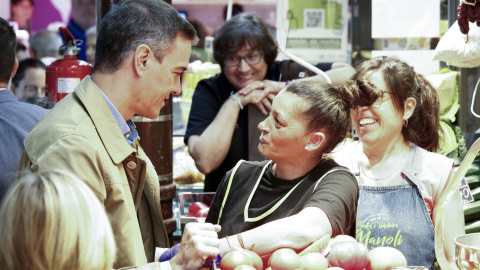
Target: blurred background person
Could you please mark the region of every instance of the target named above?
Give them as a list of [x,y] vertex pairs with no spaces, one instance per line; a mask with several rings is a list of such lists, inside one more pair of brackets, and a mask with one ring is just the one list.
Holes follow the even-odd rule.
[[26,30],[30,32],[31,27],[30,22],[30,20],[32,16],[35,4],[34,5],[34,0],[11,0],[11,15],[10,20],[14,21],[18,23],[19,29]]
[[12,81],[12,88],[15,94],[20,101],[24,101],[29,98],[45,98],[46,72],[46,67],[43,62],[38,59],[31,58],[27,58],[19,62],[18,70]]
[[[238,3],[233,3],[232,5],[231,18],[239,14],[244,12],[244,6]],[[227,20],[228,12],[228,5],[225,5],[223,9],[223,14],[224,24]],[[216,32],[212,35],[215,36],[216,36],[217,32]]]
[[87,44],[86,31],[92,26],[96,25],[96,0],[72,0],[72,15],[67,27],[72,34],[76,40],[80,40],[83,42],[77,46],[81,49],[79,54],[81,60],[87,61],[86,50],[86,42]]
[[23,140],[36,124],[48,111],[38,106],[21,102],[18,100],[10,89],[12,77],[14,77],[18,67],[18,61],[15,57],[16,38],[14,30],[5,19],[0,18],[0,113],[0,139],[3,143],[0,153],[0,202],[4,195],[13,182],[20,158],[24,148]]
[[[227,171],[234,167],[240,159],[251,160],[252,153],[258,152],[257,143],[260,134],[257,129],[257,121],[248,115],[258,109],[259,120],[269,113],[271,102],[277,93],[286,86],[287,82],[281,81],[283,61],[275,61],[278,51],[276,43],[259,17],[249,13],[240,13],[229,20],[220,28],[213,43],[213,52],[215,60],[221,67],[221,72],[213,77],[202,80],[198,83],[194,92],[184,141],[199,171],[205,174],[205,184],[204,191],[209,192],[215,192],[221,180]],[[316,65],[319,69],[323,70],[335,86],[341,85],[354,73],[354,69],[346,63],[320,63]],[[325,80],[321,75],[310,78]],[[248,108],[249,103],[257,107]],[[254,145],[253,149],[249,148],[249,143]]]
[[[232,8],[231,17],[237,16],[236,15],[244,12],[244,6],[238,3],[234,3],[232,4]],[[223,10],[224,18],[225,21],[227,21],[228,5],[226,5]]]
[[86,50],[87,62],[91,64],[93,66],[95,61],[96,41],[97,35],[97,31],[96,26],[92,26],[87,30],[85,34],[86,36]]
[[194,46],[192,48],[192,53],[189,61],[192,62],[196,60],[199,60],[203,62],[212,61],[209,58],[208,52],[204,49],[205,43],[205,37],[210,35],[207,30],[206,27],[200,22],[195,20],[193,21],[189,21],[195,29],[199,38],[199,42]]
[[27,48],[23,43],[17,42],[16,51],[16,57],[18,61],[25,60],[23,59],[30,58],[30,55]]
[[30,41],[30,53],[32,58],[35,58],[40,60],[47,66],[61,57],[59,53],[59,48],[63,45],[63,41],[57,32],[46,30],[41,30],[34,34],[34,35]]
[[51,170],[27,174],[17,181],[8,192],[0,209],[0,229],[2,233],[0,237],[0,265],[4,270],[25,269],[34,270],[38,269],[61,270],[88,270],[107,270],[112,269],[116,247],[111,227],[102,205],[88,186],[72,174]]
[[17,47],[16,52],[16,56],[18,60],[19,61],[24,60],[22,59],[30,58],[30,33],[26,30],[19,29],[18,23],[10,21],[9,23],[15,31]]

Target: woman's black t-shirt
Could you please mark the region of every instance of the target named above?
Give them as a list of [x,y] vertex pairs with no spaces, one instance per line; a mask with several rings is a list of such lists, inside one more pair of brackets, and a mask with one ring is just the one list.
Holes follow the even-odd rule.
[[[221,210],[232,170],[227,173],[223,179],[210,208],[206,222],[222,225],[222,229],[219,234],[220,237],[236,234],[240,232],[252,229],[272,221],[297,214],[306,207],[318,207],[325,212],[331,223],[333,236],[340,234],[347,234],[355,237],[356,219],[356,212],[359,194],[357,181],[354,175],[347,169],[338,165],[334,160],[328,159],[321,163],[305,176],[294,180],[283,180],[275,177],[272,173],[270,164],[263,175],[254,194],[248,209],[248,217],[253,221],[246,221],[244,211],[250,195],[255,186],[264,166],[269,162],[267,161],[255,162],[245,161],[240,165],[233,178],[223,210]],[[291,190],[299,183],[301,182],[278,208],[267,216],[259,220],[254,219],[266,213]],[[317,181],[331,169],[335,170],[328,174],[317,184]]]

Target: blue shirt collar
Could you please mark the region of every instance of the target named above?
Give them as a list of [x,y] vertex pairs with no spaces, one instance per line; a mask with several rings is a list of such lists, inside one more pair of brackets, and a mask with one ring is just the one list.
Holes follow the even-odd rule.
[[96,84],[92,79],[92,81],[100,92],[104,98],[108,105],[119,127],[127,141],[130,144],[136,140],[138,136],[138,132],[136,131],[136,127],[133,121],[130,119],[126,122],[121,115],[115,107],[104,93]]

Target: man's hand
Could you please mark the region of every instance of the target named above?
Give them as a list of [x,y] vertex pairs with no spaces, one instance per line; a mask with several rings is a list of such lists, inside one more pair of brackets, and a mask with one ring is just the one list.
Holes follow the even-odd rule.
[[220,242],[217,234],[221,229],[220,225],[215,225],[208,223],[198,223],[192,222],[186,224],[183,234],[178,252],[170,261],[173,270],[180,269],[198,269],[202,267],[209,258],[214,258],[218,255],[219,251],[218,247]]

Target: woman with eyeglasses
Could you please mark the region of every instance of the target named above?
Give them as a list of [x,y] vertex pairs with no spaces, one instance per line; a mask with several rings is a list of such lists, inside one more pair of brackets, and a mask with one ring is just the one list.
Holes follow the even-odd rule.
[[[282,62],[275,60],[277,56],[277,46],[261,19],[255,15],[246,13],[241,13],[233,17],[222,26],[217,33],[213,45],[214,58],[221,68],[221,73],[199,82],[194,93],[184,141],[199,170],[206,175],[204,191],[215,191],[225,173],[233,167],[241,159],[249,160],[248,140],[258,140],[259,133],[254,133],[253,139],[248,129],[249,111],[248,104],[255,104],[264,116],[269,113],[272,101],[276,94],[289,83],[281,80]],[[339,85],[347,80],[354,73],[354,69],[349,65],[341,63],[324,63],[316,65],[328,74],[334,85]],[[319,76],[315,76],[320,80],[324,80]],[[262,96],[266,97],[259,100]]]
[[[365,80],[369,82],[379,97],[371,106],[363,106],[351,111],[352,123],[360,140],[343,144],[337,149],[333,151],[335,160],[341,165],[348,167],[356,174],[360,189],[357,219],[357,240],[372,249],[378,246],[390,246],[399,250],[406,256],[408,266],[424,266],[432,270],[437,252],[444,252],[455,270],[455,260],[454,237],[464,233],[464,215],[459,191],[454,193],[445,210],[449,217],[437,216],[435,210],[443,192],[453,177],[453,161],[442,155],[433,152],[439,145],[439,100],[436,91],[428,81],[405,62],[393,57],[378,57],[361,64],[352,78],[356,80]],[[437,229],[442,230],[443,250],[435,248],[435,233]],[[445,217],[445,228],[434,228],[436,221]]]

